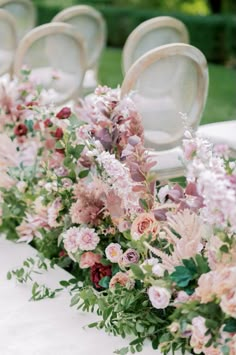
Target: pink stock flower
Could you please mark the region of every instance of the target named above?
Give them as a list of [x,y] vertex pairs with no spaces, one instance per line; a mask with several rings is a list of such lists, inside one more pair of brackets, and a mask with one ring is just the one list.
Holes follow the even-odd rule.
[[165,288],[157,286],[151,286],[148,290],[148,295],[153,307],[158,309],[162,309],[167,308],[170,302],[171,295],[169,290]]
[[93,253],[94,252],[89,251],[84,253],[83,253],[80,259],[79,265],[81,269],[89,268],[93,266],[96,263],[100,263],[101,257],[101,255]]
[[142,213],[136,217],[136,218],[133,222],[131,228],[131,235],[134,240],[139,240],[143,235],[147,236],[151,235],[154,240],[156,236],[159,231],[159,227],[157,222],[153,213],[149,212],[151,213]]
[[205,346],[209,340],[210,338],[210,336],[205,335],[207,331],[207,329],[205,325],[205,318],[199,316],[192,319],[192,333],[190,341],[190,345],[192,346],[195,353],[198,354],[199,354],[204,350]]
[[116,243],[111,243],[106,247],[105,252],[107,259],[113,263],[118,263],[119,260],[122,254],[122,250],[120,244]]
[[97,246],[100,240],[99,236],[97,234],[94,229],[82,227],[83,228],[80,228],[78,236],[78,244],[80,249],[85,251],[94,250]]

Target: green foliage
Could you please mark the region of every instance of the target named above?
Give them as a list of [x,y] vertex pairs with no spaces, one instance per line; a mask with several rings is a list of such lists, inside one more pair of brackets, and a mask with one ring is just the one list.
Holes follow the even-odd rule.
[[227,320],[226,319],[225,325],[223,330],[226,332],[233,333],[235,333],[236,331],[236,320],[235,318],[231,318]]

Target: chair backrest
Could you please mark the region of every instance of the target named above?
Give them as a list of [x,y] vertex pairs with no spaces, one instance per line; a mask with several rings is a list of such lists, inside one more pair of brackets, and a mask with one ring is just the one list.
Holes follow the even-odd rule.
[[29,31],[35,26],[36,22],[36,10],[34,4],[29,0],[0,0],[0,8],[1,8],[9,12],[14,18],[16,23],[17,35],[17,39],[18,41]]
[[9,13],[4,10],[0,9],[0,76],[6,73],[10,73],[11,71],[13,60],[14,54],[16,47],[16,34],[15,23],[14,19]]
[[53,18],[52,22],[65,22],[75,27],[80,35],[84,39],[86,54],[87,52],[87,69],[97,66],[99,58],[103,49],[105,45],[106,39],[106,24],[101,14],[91,6],[81,5],[70,7],[60,12]]
[[[130,93],[142,117],[145,133],[146,146],[161,150],[169,149],[175,147],[181,143],[186,125],[195,129],[199,124],[206,100],[208,91],[208,72],[207,63],[204,55],[195,47],[185,44],[171,44],[159,47],[150,51],[145,54],[134,63],[125,76],[121,89],[121,96],[123,97]],[[183,115],[181,113],[186,115],[186,122],[184,123]]]
[[85,70],[85,53],[83,41],[74,28],[74,27],[64,23],[51,23],[37,27],[29,32],[20,42],[15,55],[14,66],[14,72],[17,76],[21,76],[21,69],[25,66],[31,70],[30,79],[41,85],[47,89],[53,89],[55,94],[54,103],[63,103],[78,96],[80,92]]
[[164,16],[153,18],[142,23],[137,27],[131,33],[127,39],[124,47],[122,56],[123,64],[123,69],[124,75],[133,63],[144,54],[148,51],[162,45],[174,43],[189,43],[189,38],[188,31],[185,25],[180,21],[175,18]]

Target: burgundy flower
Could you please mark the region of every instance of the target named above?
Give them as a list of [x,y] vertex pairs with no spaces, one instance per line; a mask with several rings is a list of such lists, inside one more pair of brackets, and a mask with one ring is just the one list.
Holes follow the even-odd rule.
[[48,118],[44,121],[44,126],[47,127],[51,127],[53,125],[52,121]]
[[68,119],[66,118],[70,117],[71,113],[71,109],[69,107],[65,107],[63,108],[57,113],[56,117],[59,119]]
[[38,106],[38,102],[34,101],[31,101],[25,104],[27,105],[25,106],[29,107]]
[[14,129],[14,134],[17,136],[23,136],[27,134],[28,130],[27,126],[25,124],[21,123],[17,125],[16,125]]
[[101,290],[103,287],[99,285],[100,280],[106,276],[112,277],[112,273],[111,266],[109,265],[105,266],[105,265],[98,263],[96,263],[91,267],[90,272],[90,277],[92,282],[96,288]]
[[63,148],[61,149],[55,149],[56,152],[60,154],[64,154],[63,155],[65,154],[65,149]]
[[60,140],[63,136],[63,130],[62,129],[58,127],[59,128],[55,129],[57,130],[50,133],[57,139],[55,140]]

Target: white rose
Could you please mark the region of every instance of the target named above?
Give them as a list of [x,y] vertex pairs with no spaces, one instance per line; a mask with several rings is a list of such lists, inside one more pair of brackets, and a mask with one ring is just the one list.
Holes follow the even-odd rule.
[[148,290],[148,292],[149,298],[154,308],[161,309],[162,309],[166,308],[169,304],[171,296],[170,292],[165,288],[156,286],[151,286]]

